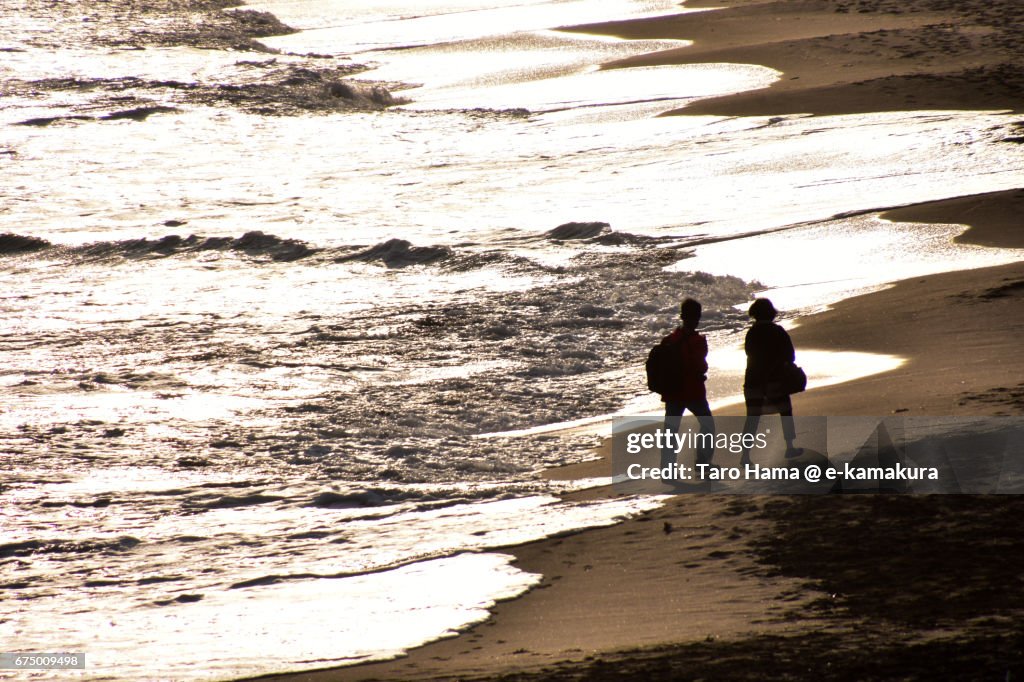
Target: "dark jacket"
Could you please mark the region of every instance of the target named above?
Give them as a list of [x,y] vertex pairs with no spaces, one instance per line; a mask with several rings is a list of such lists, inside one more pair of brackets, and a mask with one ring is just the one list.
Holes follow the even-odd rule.
[[683,401],[706,400],[705,378],[708,367],[706,359],[708,352],[708,346],[705,337],[695,331],[689,331],[679,327],[664,339],[679,343],[680,352],[686,356],[685,365],[693,370],[686,378],[678,391],[662,395],[662,401]]
[[781,366],[795,360],[795,351],[788,333],[780,326],[772,322],[760,321],[754,323],[748,331],[745,340],[745,350],[747,357],[747,364],[743,387],[763,391],[766,384],[773,379]]

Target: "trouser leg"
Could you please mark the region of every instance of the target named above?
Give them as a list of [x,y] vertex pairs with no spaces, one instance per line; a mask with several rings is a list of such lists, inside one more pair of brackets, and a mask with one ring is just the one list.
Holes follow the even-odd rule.
[[[673,433],[678,433],[681,416],[685,408],[683,401],[666,401],[665,406],[665,412],[664,429]],[[665,468],[676,462],[677,452],[667,444],[661,449],[661,467]]]
[[[747,441],[746,434],[752,434],[756,431],[760,417],[763,413],[764,399],[763,397],[745,394],[746,411],[747,415],[743,426],[744,441]],[[742,452],[740,460],[741,466],[750,463],[749,447],[745,447]]]
[[687,408],[697,417],[701,428],[701,446],[698,450],[696,459],[697,463],[710,463],[714,456],[715,424],[708,402],[705,399],[700,401],[692,401],[687,404]]
[[794,448],[794,443],[796,436],[795,424],[793,420],[793,413],[791,400],[789,396],[786,396],[777,400],[776,403],[779,407],[779,412],[782,419],[782,425],[784,437],[789,451]]

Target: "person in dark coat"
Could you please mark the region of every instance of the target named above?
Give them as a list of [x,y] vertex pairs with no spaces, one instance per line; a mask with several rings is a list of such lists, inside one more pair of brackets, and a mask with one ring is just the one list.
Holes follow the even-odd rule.
[[[708,345],[704,336],[696,331],[702,315],[702,305],[692,298],[686,298],[681,302],[680,315],[683,324],[677,328],[663,340],[676,344],[685,357],[684,365],[690,370],[676,389],[661,395],[665,405],[665,427],[678,432],[679,420],[686,409],[699,418],[702,433],[714,433],[714,424],[706,395],[705,381],[706,381]],[[698,454],[697,462],[709,463],[713,455],[713,449],[704,448]],[[662,450],[662,466],[675,461],[675,452]]]
[[[747,333],[744,345],[747,361],[744,383],[744,394],[747,416],[744,433],[753,433],[761,415],[776,412],[782,416],[783,431],[787,446],[787,456],[795,456],[800,453],[793,445],[795,430],[792,418],[793,410],[790,396],[778,388],[778,377],[783,365],[795,362],[795,351],[789,333],[774,321],[778,312],[768,298],[757,298],[747,311],[754,321]],[[749,452],[743,452],[743,463],[749,462]]]

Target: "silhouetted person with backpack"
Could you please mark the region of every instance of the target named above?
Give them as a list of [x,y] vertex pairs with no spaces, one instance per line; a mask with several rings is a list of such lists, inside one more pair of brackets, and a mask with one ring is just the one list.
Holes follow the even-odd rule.
[[[748,313],[754,321],[747,333],[744,345],[747,361],[744,383],[744,394],[747,416],[744,428],[744,433],[753,433],[762,414],[777,412],[782,418],[782,428],[787,447],[787,456],[794,456],[800,453],[793,445],[795,438],[795,427],[792,420],[793,410],[790,395],[783,386],[780,377],[786,365],[791,365],[795,359],[795,350],[788,332],[774,321],[778,312],[768,298],[757,298],[750,307]],[[749,463],[749,452],[744,452],[740,463]]]
[[[699,418],[702,433],[714,433],[714,424],[706,395],[705,383],[706,379],[708,346],[705,337],[696,331],[702,315],[702,305],[692,298],[686,298],[680,305],[681,325],[663,339],[659,346],[667,347],[667,353],[673,354],[671,362],[665,362],[661,383],[650,388],[658,391],[665,404],[665,427],[677,432],[680,418],[686,410]],[[697,463],[709,463],[713,454],[713,448],[703,448],[698,454]],[[675,452],[662,450],[662,465],[666,466],[675,461]]]

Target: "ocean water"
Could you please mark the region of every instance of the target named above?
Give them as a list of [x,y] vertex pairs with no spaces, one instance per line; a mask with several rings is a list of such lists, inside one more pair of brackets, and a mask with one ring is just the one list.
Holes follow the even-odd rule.
[[[665,1],[406,2],[281,1],[248,6],[271,13],[300,32],[259,39],[275,53],[217,49],[154,39],[168,24],[161,11],[107,16],[87,2],[49,7],[25,1],[0,4],[0,200],[0,272],[6,293],[0,301],[0,464],[0,641],[8,651],[84,651],[86,671],[34,674],[55,679],[220,679],[386,658],[486,618],[489,604],[527,591],[540,578],[517,570],[500,548],[572,529],[611,523],[659,503],[655,497],[567,504],[539,470],[589,458],[612,413],[656,411],[639,370],[647,348],[671,326],[681,296],[700,297],[713,353],[710,391],[719,405],[739,390],[744,303],[766,291],[794,322],[799,315],[902,277],[1017,260],[1020,253],[951,244],[956,226],[888,223],[863,210],[1020,186],[1024,151],[1002,141],[1014,120],[1001,112],[910,112],[819,118],[657,117],[693,99],[769,85],[779,74],[751,64],[599,70],[601,62],[681,45],[680,41],[628,41],[558,32],[559,26],[680,11]],[[808,351],[800,359],[818,385],[896,366],[900,358]],[[401,104],[389,108],[334,106],[323,74],[388,87]],[[122,34],[144,24],[150,33],[122,45]]]

